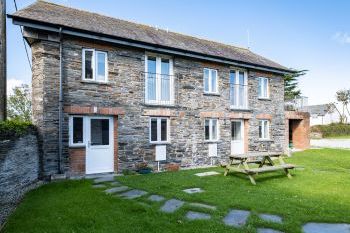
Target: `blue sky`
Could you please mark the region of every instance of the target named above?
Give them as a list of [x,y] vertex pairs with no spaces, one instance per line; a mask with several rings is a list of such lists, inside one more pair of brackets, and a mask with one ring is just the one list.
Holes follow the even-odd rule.
[[[213,1],[197,0],[164,1],[150,0],[145,1],[137,0],[120,1],[114,0],[53,0],[52,2],[146,24],[178,32],[242,47],[248,47],[247,30],[249,30],[250,38],[250,50],[291,68],[309,70],[308,74],[300,80],[300,87],[304,95],[309,97],[309,104],[315,104],[326,103],[334,100],[335,91],[350,87],[350,1],[321,1],[269,0],[263,1],[259,0],[233,1],[217,0]],[[31,83],[31,74],[24,50],[19,28],[8,21],[7,27],[8,33],[8,78],[10,87],[22,82]],[[19,10],[35,1],[33,0],[17,0]],[[14,13],[14,5],[12,0],[7,0],[7,13]]]

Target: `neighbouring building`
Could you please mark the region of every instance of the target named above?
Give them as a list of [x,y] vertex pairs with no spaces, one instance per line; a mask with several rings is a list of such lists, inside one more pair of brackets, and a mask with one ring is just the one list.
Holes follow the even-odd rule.
[[[69,175],[111,172],[120,172],[124,169],[134,169],[137,164],[144,161],[156,168],[159,162],[161,168],[170,163],[175,163],[183,167],[206,165],[216,161],[226,160],[231,153],[241,153],[272,148],[283,152],[288,145],[288,124],[284,109],[284,74],[294,71],[243,48],[236,47],[135,23],[41,1],[39,1],[9,16],[14,24],[24,26],[24,36],[32,50],[33,73],[32,78],[33,108],[33,120],[39,129],[42,154],[41,164],[44,176],[63,172]],[[290,119],[303,120],[300,115],[296,116],[288,115]]]
[[333,111],[329,111],[329,106],[326,104],[322,104],[320,105],[309,105],[304,107],[302,111],[308,112],[310,115],[310,124],[311,126],[316,125],[325,125],[333,123],[337,123],[340,121],[339,116],[339,115],[336,110],[333,109]]

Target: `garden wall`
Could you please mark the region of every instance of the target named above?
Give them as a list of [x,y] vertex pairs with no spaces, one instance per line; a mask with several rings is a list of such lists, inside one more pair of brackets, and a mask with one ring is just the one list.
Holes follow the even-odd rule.
[[6,140],[0,141],[0,230],[3,223],[4,223],[9,214],[13,211],[17,204],[26,192],[38,185],[39,171],[39,156],[37,135],[32,129],[28,133],[16,139]]

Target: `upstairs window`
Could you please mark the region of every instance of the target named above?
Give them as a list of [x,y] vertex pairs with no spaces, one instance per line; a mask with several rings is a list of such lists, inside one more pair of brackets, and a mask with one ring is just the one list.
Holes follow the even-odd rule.
[[172,105],[174,102],[174,76],[172,75],[173,71],[172,61],[170,58],[153,56],[151,55],[146,55],[145,80],[145,85],[146,103],[151,104],[168,105]]
[[82,79],[88,81],[103,82],[107,82],[108,71],[107,64],[107,53],[105,52],[99,51],[92,49],[83,49],[82,56]]
[[217,141],[219,137],[218,132],[219,132],[218,125],[218,120],[216,119],[206,119],[205,122],[205,140],[208,141]]
[[248,107],[248,92],[247,77],[247,73],[243,71],[233,70],[234,71],[230,71],[230,107],[233,109],[247,109]]
[[151,118],[150,119],[150,142],[153,143],[167,143],[169,140],[169,129],[168,118],[157,117],[153,117]]
[[218,85],[217,70],[214,69],[204,68],[204,92],[207,93],[212,93],[217,94],[218,92]]
[[259,120],[259,139],[269,139],[269,133],[270,129],[269,131],[270,124],[268,120]]
[[258,94],[258,98],[266,99],[269,98],[269,82],[268,78],[260,77],[259,76],[259,81]]

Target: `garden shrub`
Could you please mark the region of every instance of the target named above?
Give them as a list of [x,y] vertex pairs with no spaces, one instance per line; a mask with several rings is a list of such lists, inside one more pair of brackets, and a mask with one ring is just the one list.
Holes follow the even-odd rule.
[[314,133],[321,133],[323,137],[342,136],[350,135],[350,124],[336,123],[331,123],[333,124],[325,125],[316,125],[311,127],[311,132]]
[[35,128],[31,122],[22,121],[16,120],[8,120],[0,122],[0,140],[5,140],[17,138],[31,131],[35,130]]

